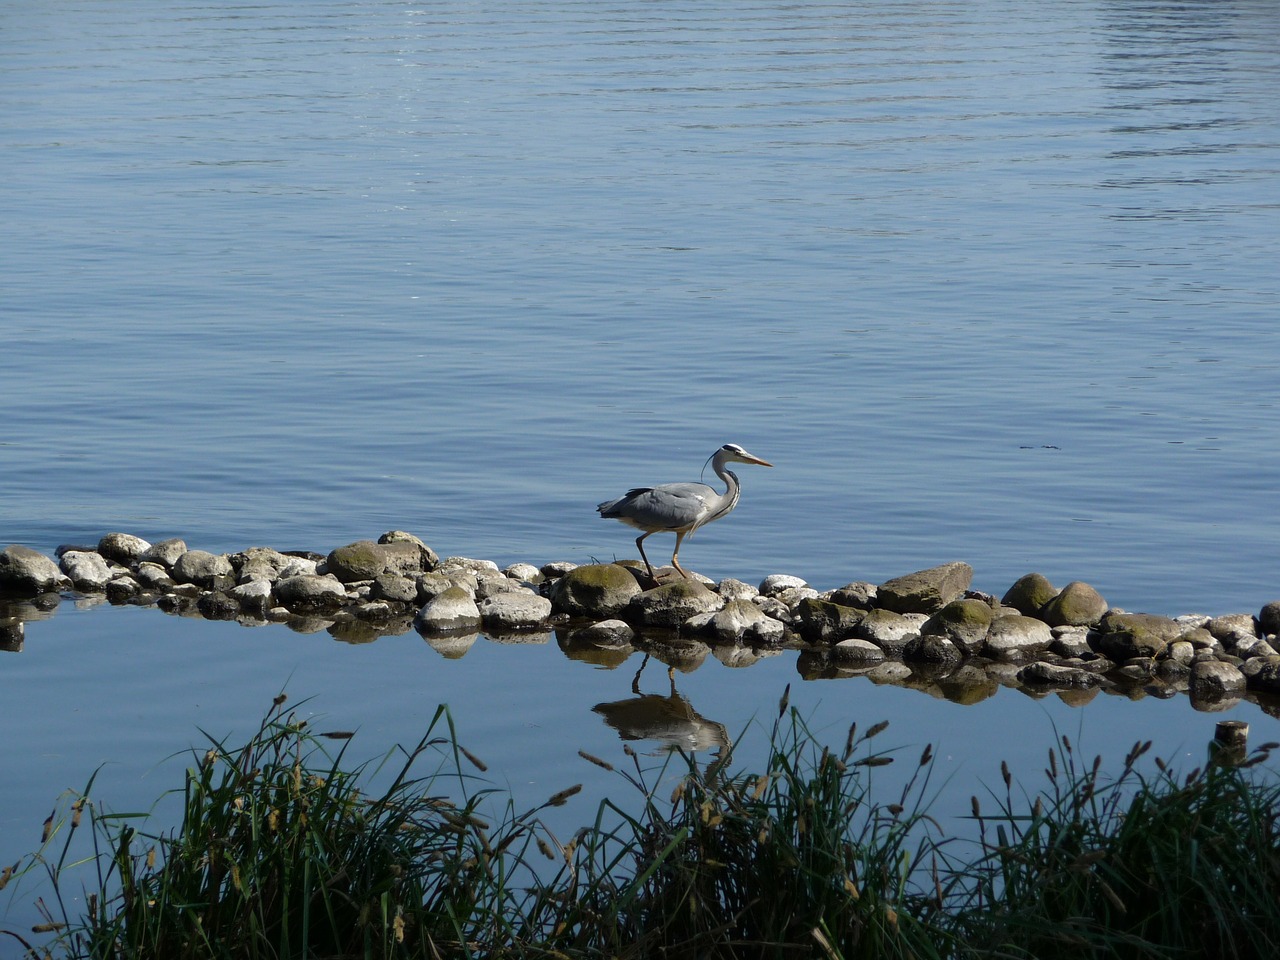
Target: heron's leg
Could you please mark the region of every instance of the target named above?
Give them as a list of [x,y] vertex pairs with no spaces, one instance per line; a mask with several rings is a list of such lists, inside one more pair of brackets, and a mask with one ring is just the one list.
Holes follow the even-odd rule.
[[655,573],[643,549],[643,541],[655,531],[649,531],[636,538],[636,544],[647,567],[650,578],[656,582],[657,578]]
[[673,552],[672,563],[675,568],[683,578],[688,579],[688,575],[684,569],[678,564],[678,551],[682,541],[687,532],[679,530],[676,534],[676,543]]

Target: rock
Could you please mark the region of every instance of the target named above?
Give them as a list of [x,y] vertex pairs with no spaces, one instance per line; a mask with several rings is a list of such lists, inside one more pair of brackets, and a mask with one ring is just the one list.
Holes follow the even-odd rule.
[[237,600],[226,593],[213,591],[201,595],[197,602],[197,609],[204,618],[211,620],[234,620],[241,614],[241,605]]
[[239,583],[244,583],[251,580],[263,580],[274,582],[281,578],[283,572],[295,559],[271,548],[253,547],[232,555],[228,558],[234,569]]
[[831,648],[831,656],[834,661],[844,663],[871,664],[885,660],[885,652],[877,645],[870,641],[857,638],[848,638],[833,644]]
[[1144,614],[1133,614],[1109,611],[1102,619],[1094,632],[1090,634],[1090,641],[1096,651],[1113,661],[1123,662],[1136,658],[1152,658],[1161,655],[1169,642],[1177,639],[1182,633],[1182,626],[1168,617]]
[[424,605],[446,590],[454,587],[458,587],[466,591],[474,598],[479,589],[476,579],[470,574],[457,571],[451,574],[442,573],[437,570],[420,575],[416,580],[418,587],[418,602]]
[[901,657],[907,643],[918,636],[922,624],[900,614],[878,608],[872,610],[861,619],[854,632],[854,638],[867,640],[875,644],[891,657]]
[[528,590],[495,594],[484,599],[478,605],[478,612],[485,629],[511,630],[526,630],[545,626],[552,611],[551,601]]
[[136,579],[145,589],[163,592],[173,587],[175,583],[166,567],[158,563],[147,561],[141,561],[136,567],[133,574]]
[[1210,619],[1205,626],[1211,635],[1232,653],[1243,640],[1251,641],[1257,638],[1257,624],[1252,615],[1241,613],[1215,617]]
[[1167,647],[1166,652],[1168,659],[1184,664],[1191,664],[1195,658],[1196,649],[1190,642],[1180,639],[1173,642]]
[[328,573],[344,583],[367,579],[373,579],[387,570],[386,556],[380,545],[371,540],[362,540],[339,547],[330,552],[326,559],[326,568]]
[[414,623],[416,629],[423,633],[435,633],[455,631],[472,631],[480,627],[481,623],[480,611],[472,597],[460,587],[451,587],[431,600],[418,614]]
[[239,604],[241,610],[245,613],[260,619],[265,619],[272,606],[273,596],[271,584],[266,580],[256,579],[245,582],[230,589],[227,594]]
[[[435,568],[440,562],[437,554],[423,540],[408,532],[396,530],[385,533],[379,537],[378,543],[383,545],[394,544],[408,544],[417,548],[419,567],[412,572],[426,572]],[[408,573],[410,570],[399,570],[403,573]]]
[[572,635],[572,641],[576,644],[580,642],[594,646],[617,647],[630,645],[635,636],[633,629],[625,621],[617,619],[607,619],[575,631]]
[[505,576],[515,581],[533,584],[538,584],[544,581],[545,577],[539,568],[530,563],[518,562],[506,566],[502,571]]
[[764,578],[758,588],[760,594],[767,596],[776,596],[786,589],[795,588],[808,588],[808,583],[801,578],[783,574],[772,574]]
[[188,549],[187,544],[182,539],[171,538],[153,544],[144,550],[137,558],[138,562],[147,562],[159,564],[167,569],[172,569],[178,560]]
[[451,574],[455,572],[464,572],[474,576],[477,580],[489,577],[502,575],[496,563],[490,560],[477,559],[458,556],[450,556],[441,561],[435,569],[446,574]]
[[1066,586],[1040,609],[1039,617],[1052,627],[1061,626],[1091,626],[1097,623],[1107,611],[1108,605],[1104,598],[1091,586],[1080,581],[1073,581]]
[[101,592],[113,577],[111,569],[103,557],[95,552],[66,551],[60,559],[61,569],[67,576],[76,590],[83,592]]
[[878,685],[890,685],[899,686],[904,684],[912,678],[913,670],[907,665],[897,661],[886,661],[874,666],[866,675],[869,680]]
[[406,604],[417,602],[419,586],[415,579],[393,572],[383,572],[375,579],[371,592],[371,598],[378,600],[384,600]]
[[833,643],[853,636],[855,630],[865,615],[865,611],[814,598],[805,598],[793,610],[795,628],[805,640],[812,643]]
[[721,609],[708,614],[704,630],[724,642],[738,642],[744,640],[771,643],[781,642],[784,632],[783,624],[767,616],[750,600],[731,599]]
[[574,568],[552,583],[549,596],[555,610],[573,616],[587,616],[595,618],[612,618],[621,612],[642,591],[635,577],[624,567],[611,563],[585,565]]
[[30,547],[14,544],[0,551],[0,591],[23,596],[31,596],[60,589],[70,583],[54,561]]
[[314,613],[334,610],[346,604],[347,595],[343,584],[334,577],[317,575],[299,575],[278,581],[274,591],[279,604],[294,613]]
[[963,659],[964,654],[961,648],[947,636],[934,634],[929,636],[919,635],[907,642],[902,651],[902,656],[906,660],[935,665],[949,665],[957,663]]
[[876,585],[866,582],[853,582],[829,592],[823,598],[842,605],[870,611],[875,606],[878,590]]
[[1280,634],[1280,600],[1270,602],[1263,606],[1258,616],[1260,630],[1265,635],[1273,635]]
[[227,556],[214,554],[200,550],[189,550],[178,559],[173,568],[173,576],[177,582],[194,584],[206,589],[228,587],[233,584],[234,570]]
[[647,626],[662,627],[674,629],[678,628],[695,615],[720,609],[724,603],[722,598],[697,580],[675,580],[632,597],[624,610],[624,619]]
[[752,601],[761,594],[756,588],[736,579],[726,578],[716,585],[716,590],[726,602],[738,600]]
[[1054,598],[1059,592],[1046,577],[1039,573],[1029,573],[1018,579],[1003,596],[1001,603],[1014,608],[1027,617],[1035,617],[1044,605]]
[[114,579],[108,582],[105,591],[109,603],[115,605],[125,604],[142,593],[141,587],[137,581],[131,577],[126,576]]
[[1016,615],[996,619],[992,624],[983,649],[984,654],[994,659],[1014,661],[1030,658],[1048,649],[1054,638],[1049,625],[1037,619]]
[[961,562],[952,562],[892,579],[877,588],[877,606],[898,613],[919,613],[932,614],[963,594],[972,581],[973,571],[969,564]]
[[151,546],[149,542],[133,535],[122,533],[109,533],[100,539],[97,549],[98,553],[108,560],[116,562],[126,566],[133,566]]
[[1280,655],[1250,659],[1240,669],[1245,678],[1248,689],[1274,694],[1280,694]]
[[791,624],[795,619],[790,609],[783,603],[775,598],[758,595],[752,599],[752,603],[768,616],[784,624]]
[[1201,661],[1192,665],[1190,680],[1190,695],[1193,701],[1202,701],[1211,702],[1240,696],[1246,688],[1246,678],[1239,668],[1233,665],[1219,661]]
[[565,575],[577,567],[577,564],[569,561],[555,561],[542,565],[538,571],[542,574],[544,581],[557,579]]
[[1088,640],[1088,630],[1084,627],[1073,627],[1062,626],[1052,628],[1053,639],[1049,650],[1059,656],[1069,658],[1081,657],[1090,653],[1092,649]]
[[810,587],[788,587],[772,595],[771,599],[776,599],[790,608],[796,607],[803,600],[814,599],[819,596],[818,591]]
[[921,635],[940,635],[948,637],[968,655],[976,653],[985,640],[993,622],[993,610],[986,602],[974,599],[960,599],[951,601],[926,621],[920,629]]

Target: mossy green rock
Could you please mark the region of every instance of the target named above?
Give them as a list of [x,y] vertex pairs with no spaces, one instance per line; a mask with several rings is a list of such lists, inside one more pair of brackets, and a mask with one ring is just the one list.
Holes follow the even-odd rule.
[[327,556],[327,566],[328,572],[344,583],[375,579],[386,570],[386,558],[379,545],[369,540],[362,540],[335,549]]
[[697,580],[678,579],[633,596],[623,612],[623,619],[643,625],[676,629],[698,614],[715,612],[724,605],[723,598]]
[[1098,623],[1107,611],[1108,607],[1106,600],[1091,586],[1080,581],[1073,581],[1065,586],[1058,594],[1045,604],[1038,616],[1052,627],[1063,626],[1090,626]]
[[814,598],[805,598],[795,608],[796,628],[803,638],[810,642],[834,643],[852,636],[854,631],[865,615],[865,611],[856,608]]
[[1171,618],[1153,615],[1110,612],[1103,616],[1097,630],[1089,636],[1095,650],[1109,659],[1121,663],[1132,658],[1154,658],[1162,654],[1168,645],[1179,637],[1183,627]]
[[965,562],[953,562],[892,579],[877,588],[877,606],[899,613],[919,613],[932,614],[953,600],[959,598],[970,585],[973,575],[973,568]]
[[1025,575],[1017,580],[1004,595],[1001,601],[1003,605],[1017,609],[1023,616],[1036,616],[1046,604],[1060,593],[1044,575],[1034,572]]
[[617,615],[642,591],[634,575],[621,565],[609,563],[578,566],[554,582],[549,594],[555,611],[575,616],[589,616],[596,619],[607,619]]
[[978,650],[986,638],[995,614],[989,604],[977,599],[961,599],[950,602],[926,621],[920,629],[921,635],[939,635],[948,637],[967,653],[972,654]]

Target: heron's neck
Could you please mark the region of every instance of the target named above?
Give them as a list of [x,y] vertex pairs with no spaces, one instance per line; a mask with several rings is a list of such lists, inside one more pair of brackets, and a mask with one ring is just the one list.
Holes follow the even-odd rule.
[[740,496],[740,486],[737,476],[722,464],[718,462],[714,464],[716,473],[726,485],[726,491],[721,497],[719,506],[710,519],[714,519],[723,516],[735,508]]

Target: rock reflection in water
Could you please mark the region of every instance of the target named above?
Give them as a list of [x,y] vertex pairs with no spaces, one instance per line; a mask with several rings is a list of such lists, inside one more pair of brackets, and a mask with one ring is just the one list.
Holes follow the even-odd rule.
[[632,683],[634,698],[597,704],[593,709],[625,740],[648,740],[690,752],[715,748],[717,758],[722,750],[732,745],[726,727],[697,713],[687,699],[677,691],[674,676],[674,667],[668,667],[669,695],[645,694],[640,691],[640,678],[649,659],[647,653]]

